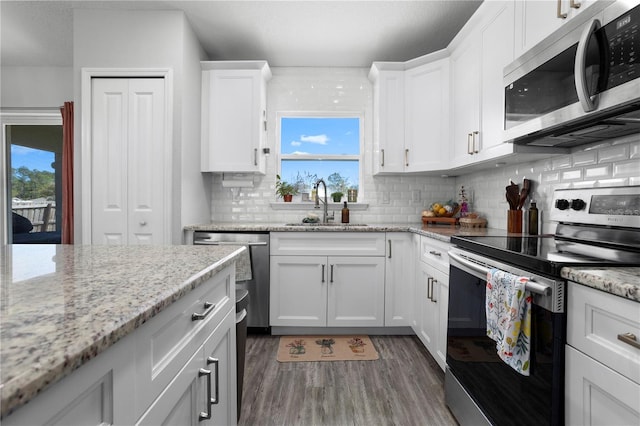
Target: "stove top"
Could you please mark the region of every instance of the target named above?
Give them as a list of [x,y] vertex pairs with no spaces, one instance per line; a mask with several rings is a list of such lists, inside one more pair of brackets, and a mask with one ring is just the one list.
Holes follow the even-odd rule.
[[543,235],[539,236],[451,236],[451,243],[461,248],[523,268],[531,271],[556,277],[560,277],[560,270],[566,266],[640,266],[640,253],[635,256],[636,260],[626,259],[622,261],[568,252],[562,250],[563,241],[558,239],[553,235]]

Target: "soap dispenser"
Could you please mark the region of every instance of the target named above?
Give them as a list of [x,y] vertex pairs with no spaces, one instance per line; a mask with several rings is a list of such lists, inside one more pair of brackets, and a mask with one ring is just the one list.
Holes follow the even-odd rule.
[[345,200],[344,205],[344,206],[342,210],[342,217],[341,222],[344,223],[349,223],[349,210],[347,206],[347,202]]

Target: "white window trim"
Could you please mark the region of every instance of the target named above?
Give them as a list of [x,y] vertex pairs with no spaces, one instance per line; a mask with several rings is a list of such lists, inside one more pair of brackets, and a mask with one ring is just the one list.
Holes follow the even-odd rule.
[[363,160],[364,144],[364,129],[365,111],[280,111],[276,113],[276,174],[281,175],[281,164],[282,160],[313,160],[318,159],[319,155],[281,154],[281,124],[282,118],[359,118],[359,155],[322,155],[323,160],[342,161],[349,161],[358,160],[359,164],[358,189],[358,203],[364,200],[363,184],[364,168]]

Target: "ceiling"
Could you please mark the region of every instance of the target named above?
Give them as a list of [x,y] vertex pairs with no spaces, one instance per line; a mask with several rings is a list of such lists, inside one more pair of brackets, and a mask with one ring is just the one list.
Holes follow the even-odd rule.
[[301,66],[369,67],[373,61],[404,61],[445,48],[483,0],[414,0],[410,1],[390,0],[358,0],[336,1],[332,0],[260,1],[239,0],[231,1],[155,1],[151,0],[135,1],[15,1],[1,0],[0,5],[0,32],[1,48],[0,63],[4,66],[73,66],[73,8],[183,10],[189,22],[210,60],[267,60],[272,67]]

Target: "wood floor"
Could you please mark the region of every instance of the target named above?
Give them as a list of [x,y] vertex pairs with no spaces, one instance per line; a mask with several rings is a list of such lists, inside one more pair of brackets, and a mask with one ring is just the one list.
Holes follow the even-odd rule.
[[266,335],[248,335],[242,410],[239,425],[364,425],[368,426],[389,425],[457,425],[455,420],[445,405],[443,386],[444,374],[415,336],[370,336],[381,358],[375,361],[296,362],[280,363],[276,360],[279,337]]

